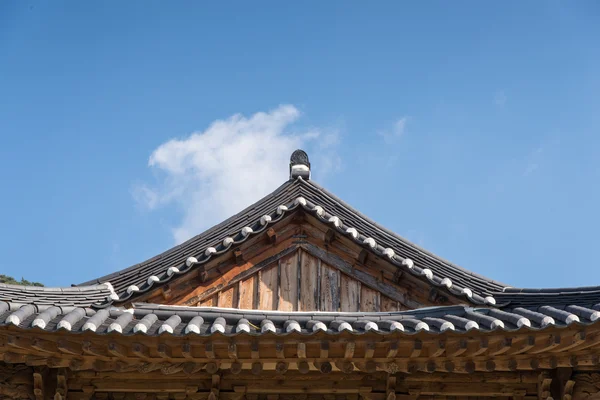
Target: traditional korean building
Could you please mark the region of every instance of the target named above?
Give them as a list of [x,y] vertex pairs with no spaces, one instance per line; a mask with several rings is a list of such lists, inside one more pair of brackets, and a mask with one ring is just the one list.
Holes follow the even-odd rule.
[[147,261],[73,287],[49,288],[0,285],[0,398],[41,400],[134,399],[371,399],[375,400],[452,398],[557,399],[600,398],[600,287],[552,289],[516,289],[459,267],[411,243],[369,219],[310,179],[310,164],[304,151],[295,151],[290,162],[290,179],[263,199],[211,229]]

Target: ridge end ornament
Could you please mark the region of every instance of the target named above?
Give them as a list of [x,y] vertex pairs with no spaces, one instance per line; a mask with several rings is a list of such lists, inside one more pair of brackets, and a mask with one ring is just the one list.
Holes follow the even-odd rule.
[[300,149],[296,149],[292,154],[290,158],[290,179],[296,179],[301,178],[306,180],[310,180],[310,164],[308,156],[306,152]]

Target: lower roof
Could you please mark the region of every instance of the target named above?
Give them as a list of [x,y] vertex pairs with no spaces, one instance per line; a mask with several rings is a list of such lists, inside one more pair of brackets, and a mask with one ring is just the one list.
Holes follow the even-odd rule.
[[499,331],[542,330],[551,327],[566,327],[573,324],[592,325],[600,318],[600,303],[587,307],[572,305],[551,306],[545,305],[532,308],[515,307],[501,310],[497,308],[457,306],[431,307],[401,312],[287,312],[198,307],[168,306],[142,303],[134,305],[133,309],[111,308],[96,310],[90,308],[25,305],[2,301],[0,305],[0,327],[13,326],[23,330],[35,329],[50,332],[81,333],[86,331],[97,334],[142,335],[171,335],[178,336],[195,335],[208,336],[218,334],[227,335],[248,334],[252,335],[273,334],[280,335],[294,332],[309,335],[322,331],[333,334],[349,331],[356,334],[370,332],[408,334],[423,332],[431,334],[439,334],[447,331],[465,333],[473,331],[485,333]]

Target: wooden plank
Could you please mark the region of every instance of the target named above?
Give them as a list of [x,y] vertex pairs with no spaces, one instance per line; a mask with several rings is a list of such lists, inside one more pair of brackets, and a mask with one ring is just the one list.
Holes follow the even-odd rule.
[[354,268],[351,264],[332,252],[328,252],[311,243],[304,243],[299,246],[307,252],[340,270],[340,271],[361,282],[361,286],[367,286],[382,293],[391,298],[413,308],[418,308],[424,306],[407,298],[401,292],[397,286],[386,283],[367,273],[358,268]]
[[283,242],[275,247],[270,248],[261,255],[262,259],[252,259],[241,266],[237,266],[230,269],[218,278],[203,285],[197,287],[193,290],[182,296],[175,298],[172,303],[179,305],[189,305],[196,304],[213,295],[232,286],[236,285],[241,281],[247,279],[258,271],[277,263],[280,258],[297,251],[297,245],[291,244],[287,242]]
[[278,266],[274,264],[274,266],[266,268],[260,271],[258,276],[259,282],[259,300],[258,309],[265,310],[276,310],[277,304],[277,286]]
[[353,279],[346,275],[342,274],[340,279],[341,283],[341,292],[340,305],[341,311],[346,312],[356,312],[360,311],[360,302],[361,284],[357,280]]
[[218,293],[219,298],[218,302],[218,306],[224,308],[232,308],[237,307],[237,285],[230,288],[222,291]]
[[317,311],[319,302],[318,279],[318,266],[319,262],[318,259],[303,251],[301,255],[300,288],[300,298],[299,311]]
[[386,296],[382,295],[380,297],[380,310],[383,312],[394,311],[398,311],[398,302]]
[[257,274],[247,279],[240,282],[239,289],[239,308],[244,309],[257,309],[256,293]]
[[321,265],[321,302],[320,307],[321,311],[338,311],[339,307],[340,279],[340,274],[338,270],[323,263]]
[[218,297],[219,296],[215,295],[201,301],[198,305],[199,306],[210,307],[214,307],[218,306]]
[[298,254],[297,252],[289,256],[285,257],[280,260],[280,286],[279,291],[280,295],[278,309],[284,311],[297,311],[298,307]]
[[361,286],[360,305],[360,311],[367,312],[375,312],[379,311],[379,292],[376,291],[365,286]]

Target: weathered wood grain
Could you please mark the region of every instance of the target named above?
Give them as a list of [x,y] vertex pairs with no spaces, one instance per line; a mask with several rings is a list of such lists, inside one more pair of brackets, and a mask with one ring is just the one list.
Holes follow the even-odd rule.
[[218,297],[217,295],[213,295],[213,296],[207,298],[203,300],[198,304],[199,306],[212,307],[218,306]]
[[361,287],[360,303],[360,307],[361,311],[368,312],[375,312],[379,311],[379,297],[380,293],[376,291],[365,286]]
[[341,282],[341,292],[340,307],[341,311],[346,312],[355,312],[360,311],[360,304],[361,284],[357,280],[353,279],[343,273],[340,280]]
[[259,286],[259,309],[266,310],[275,310],[277,306],[277,291],[278,293],[277,282],[278,266],[276,265],[264,269],[258,272]]
[[300,257],[301,257],[300,278],[300,292],[299,311],[313,311],[319,309],[319,300],[320,294],[318,288],[318,266],[319,262],[318,259],[305,252],[301,252]]
[[280,283],[279,294],[278,309],[284,311],[297,311],[298,307],[298,252],[281,259],[279,265]]
[[336,269],[324,264],[321,264],[321,303],[320,307],[321,311],[336,311],[339,309],[340,279],[340,272]]
[[398,302],[386,296],[382,295],[380,295],[380,311],[398,311]]
[[257,274],[239,283],[239,308],[244,309],[254,309],[258,306],[256,297],[257,293],[256,289],[257,279]]
[[219,295],[218,303],[219,307],[230,308],[237,307],[237,285],[227,289],[219,292],[218,297]]

